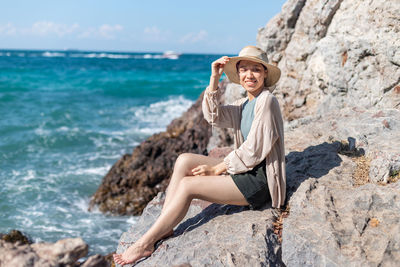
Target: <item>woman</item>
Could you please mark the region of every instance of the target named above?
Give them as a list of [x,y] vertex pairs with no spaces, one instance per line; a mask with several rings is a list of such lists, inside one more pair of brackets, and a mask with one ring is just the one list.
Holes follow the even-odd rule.
[[[266,53],[254,46],[247,46],[240,51],[239,57],[222,57],[212,63],[212,71],[209,87],[205,90],[202,106],[205,119],[211,124],[215,126],[234,129],[235,150],[222,160],[201,155],[185,153],[179,156],[175,164],[162,211],[159,217],[150,229],[134,244],[123,253],[114,255],[115,262],[122,265],[135,262],[140,259],[151,255],[154,250],[154,246],[157,241],[173,233],[173,229],[184,217],[193,198],[200,199],[220,204],[227,204],[249,206],[255,209],[262,208],[271,198],[273,207],[277,208],[285,203],[286,187],[283,123],[278,102],[268,89],[280,79],[280,70],[276,67],[269,64]],[[247,97],[239,100],[232,105],[218,106],[218,82],[224,71],[231,82],[241,84],[247,92]]]

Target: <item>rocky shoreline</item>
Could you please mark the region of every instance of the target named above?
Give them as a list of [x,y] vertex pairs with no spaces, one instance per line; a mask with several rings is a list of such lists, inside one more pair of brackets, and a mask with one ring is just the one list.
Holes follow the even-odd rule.
[[[287,206],[280,210],[267,206],[259,211],[228,205],[219,205],[198,201],[193,202],[186,217],[176,228],[173,236],[159,243],[152,256],[135,266],[361,266],[396,266],[400,259],[400,105],[400,2],[379,0],[371,1],[334,0],[330,1],[308,0],[288,0],[279,14],[258,31],[257,45],[269,53],[271,62],[281,68],[282,76],[273,93],[278,98],[285,118],[285,136],[287,171]],[[173,121],[165,132],[154,135],[135,148],[132,154],[124,155],[105,176],[90,205],[99,207],[101,211],[113,214],[142,214],[137,224],[121,236],[116,252],[121,252],[147,230],[160,212],[166,187],[175,160],[180,153],[187,152],[223,156],[232,144],[230,131],[211,129],[202,116],[200,104],[201,97],[181,118]],[[221,85],[224,91],[220,102],[229,103],[243,95],[243,91],[237,86],[224,81]],[[0,249],[7,250],[2,256],[19,250],[9,243],[0,240]],[[34,245],[21,245],[25,250],[24,255],[39,255]],[[33,262],[40,262],[40,257],[32,256]],[[212,151],[216,146],[228,148]]]

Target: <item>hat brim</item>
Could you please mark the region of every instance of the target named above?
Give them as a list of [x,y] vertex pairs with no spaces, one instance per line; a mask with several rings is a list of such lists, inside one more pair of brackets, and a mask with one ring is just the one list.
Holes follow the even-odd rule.
[[259,63],[263,65],[267,68],[268,72],[267,78],[266,78],[264,86],[268,87],[273,85],[280,79],[281,73],[280,69],[277,67],[273,65],[269,64],[262,60],[256,57],[246,56],[240,56],[236,57],[231,57],[228,63],[225,65],[224,70],[229,80],[234,83],[240,84],[240,81],[237,69],[236,68],[236,63],[242,60],[247,60]]

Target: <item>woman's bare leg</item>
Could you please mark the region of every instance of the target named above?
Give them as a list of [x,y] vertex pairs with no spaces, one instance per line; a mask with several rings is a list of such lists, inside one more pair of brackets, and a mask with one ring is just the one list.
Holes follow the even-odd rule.
[[223,159],[214,158],[198,154],[188,153],[182,153],[177,159],[175,163],[174,169],[167,190],[166,197],[164,203],[163,212],[165,208],[169,203],[171,198],[175,193],[180,182],[183,177],[188,176],[192,176],[191,170],[196,167],[200,165],[208,165],[213,166],[219,164]]
[[[209,157],[204,155],[191,153],[184,153],[180,154],[175,163],[173,173],[170,180],[166,193],[166,197],[163,204],[162,213],[168,205],[172,196],[174,195],[179,184],[183,177],[188,176],[192,176],[191,170],[196,167],[200,165],[208,165],[213,166],[218,164],[223,160],[217,158]],[[173,235],[173,229],[172,229],[160,238],[161,239],[167,238]]]
[[235,184],[230,176],[188,176],[181,179],[175,192],[170,199],[170,201],[154,224],[137,242],[130,247],[122,254],[114,255],[115,262],[119,264],[126,264],[135,262],[141,258],[150,256],[154,249],[154,244],[164,235],[176,226],[185,216],[192,200],[195,198],[209,201],[214,203],[240,205],[249,205]]

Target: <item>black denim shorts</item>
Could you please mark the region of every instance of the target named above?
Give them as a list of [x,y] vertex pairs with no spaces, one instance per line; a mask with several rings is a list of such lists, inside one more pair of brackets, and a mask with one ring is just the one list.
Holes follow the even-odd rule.
[[244,173],[230,175],[238,188],[244,196],[248,203],[251,209],[259,209],[264,206],[267,202],[271,200],[267,181],[266,170],[266,165],[265,160],[249,171]]

